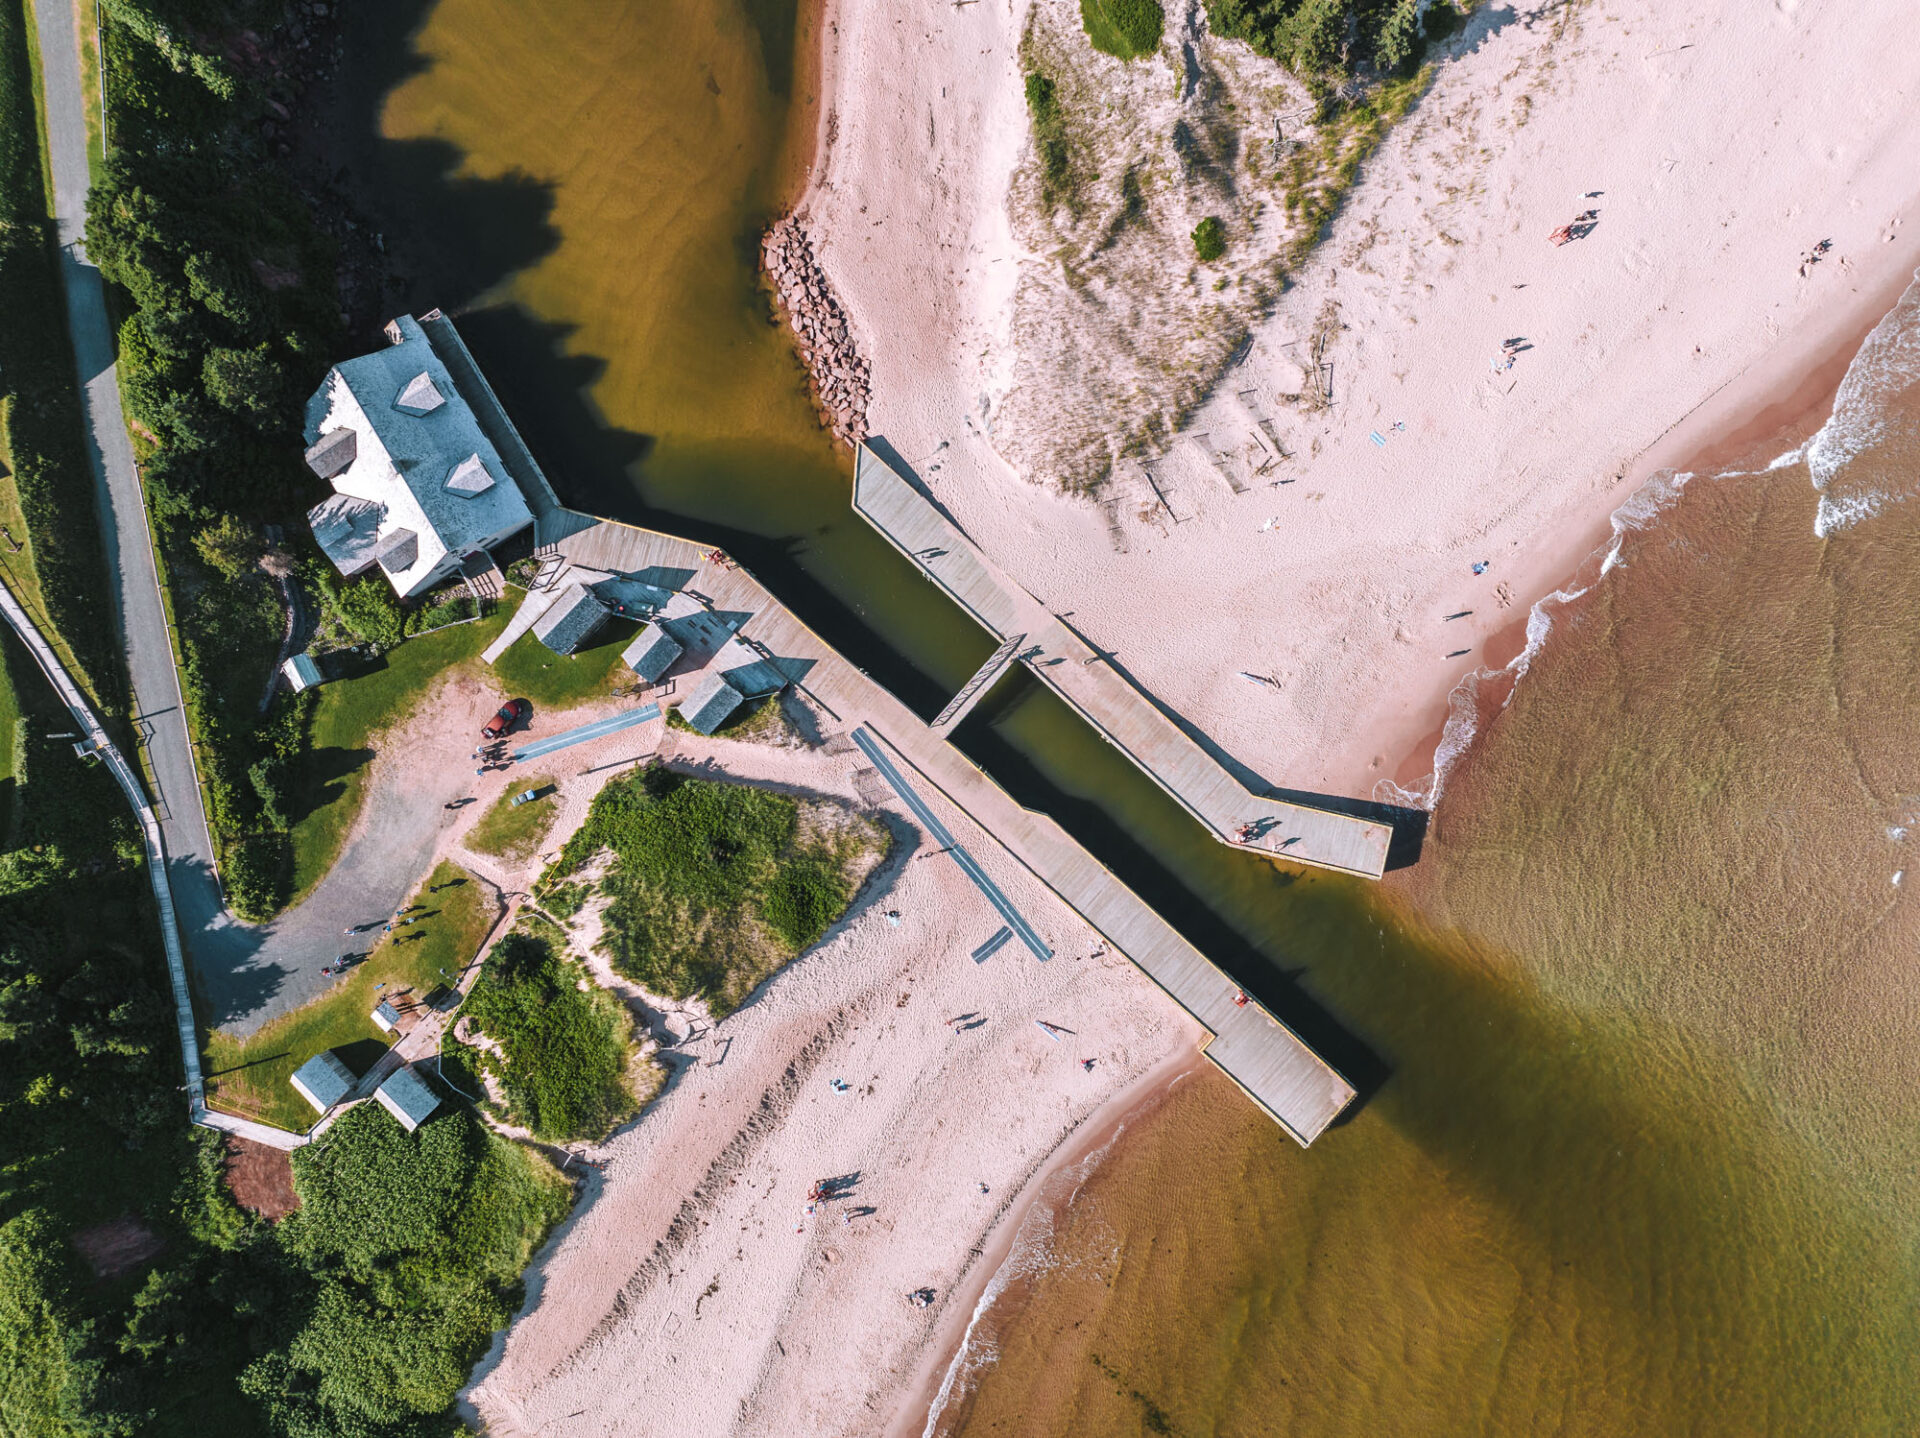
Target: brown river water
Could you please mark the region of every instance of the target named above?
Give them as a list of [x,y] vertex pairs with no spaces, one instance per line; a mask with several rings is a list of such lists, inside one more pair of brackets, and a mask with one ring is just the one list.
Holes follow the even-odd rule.
[[[1915,1275],[1920,1163],[1920,923],[1910,891],[1920,820],[1920,507],[1897,502],[1920,482],[1912,375],[1920,318],[1897,317],[1810,460],[1666,485],[1635,502],[1605,578],[1556,607],[1510,703],[1450,771],[1420,864],[1375,887],[1227,855],[1043,692],[1012,683],[967,724],[962,743],[1022,799],[1049,810],[1362,1085],[1357,1114],[1303,1154],[1217,1076],[1194,1076],[1132,1122],[1063,1202],[1038,1211],[980,1313],[932,1427],[952,1434],[1869,1433],[1912,1431],[1920,1405]],[[810,18],[789,0],[410,1],[354,23],[355,72],[336,102],[350,179],[386,232],[410,308],[447,307],[569,500],[728,545],[831,640],[929,714],[985,654],[985,640],[848,512],[848,471],[817,429],[800,372],[755,280],[754,240],[800,176],[815,119]]]

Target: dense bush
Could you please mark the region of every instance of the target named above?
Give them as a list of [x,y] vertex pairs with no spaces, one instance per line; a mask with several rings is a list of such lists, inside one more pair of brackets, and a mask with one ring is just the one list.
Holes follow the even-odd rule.
[[866,820],[848,820],[838,832],[802,833],[800,804],[790,797],[742,785],[687,778],[656,764],[632,778],[610,784],[596,796],[587,821],[568,841],[542,887],[552,887],[603,849],[611,849],[615,861],[602,885],[610,895],[603,945],[618,969],[654,992],[684,998],[700,992],[718,1015],[733,1010],[763,980],[823,933],[854,896],[854,864],[863,853],[885,852],[886,830]]
[[543,1161],[490,1135],[465,1109],[447,1108],[410,1135],[377,1105],[362,1104],[338,1119],[325,1142],[295,1151],[294,1172],[302,1207],[280,1225],[282,1245],[313,1282],[312,1306],[289,1341],[253,1365],[242,1379],[243,1389],[264,1405],[277,1430],[289,1434],[375,1434],[444,1431],[443,1425],[415,1426],[443,1414],[494,1330],[507,1323],[519,1298],[519,1277],[534,1249],[567,1207],[567,1188]]
[[631,1053],[632,1020],[616,997],[591,984],[583,990],[581,966],[557,955],[547,937],[518,931],[498,944],[461,1010],[500,1049],[503,1058],[496,1065],[488,1054],[479,1062],[494,1069],[504,1089],[513,1118],[540,1137],[551,1140],[599,1139],[636,1110],[626,1075]]
[[1197,225],[1191,236],[1196,255],[1202,262],[1212,262],[1222,257],[1226,249],[1225,228],[1217,217],[1208,216]]
[[1032,119],[1041,174],[1042,201],[1050,209],[1063,204],[1071,208],[1077,204],[1077,188],[1064,115],[1055,81],[1043,72],[1031,71],[1025,77],[1025,95]]
[[[1422,0],[1205,0],[1209,23],[1216,33],[1245,40],[1259,53],[1279,61],[1302,78],[1322,87],[1367,66],[1381,72],[1402,71],[1417,59],[1421,48]],[[1426,15],[1425,27],[1431,37],[1457,25],[1460,12],[1449,0],[1439,0]]]
[[1164,12],[1157,0],[1081,0],[1081,12],[1084,29],[1093,48],[1123,60],[1130,60],[1151,54],[1158,49],[1164,30]]

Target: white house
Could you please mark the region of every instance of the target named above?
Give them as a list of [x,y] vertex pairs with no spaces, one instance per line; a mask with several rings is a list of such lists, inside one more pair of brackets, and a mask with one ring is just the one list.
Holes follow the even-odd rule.
[[[307,463],[337,491],[308,513],[317,542],[343,575],[354,576],[378,565],[401,598],[418,596],[455,570],[467,555],[494,547],[534,521],[527,496],[488,432],[518,457],[526,451],[447,320],[435,312],[427,325],[405,315],[387,325],[390,348],[337,364],[308,402],[306,415]],[[528,480],[543,492],[546,482],[535,471]]]

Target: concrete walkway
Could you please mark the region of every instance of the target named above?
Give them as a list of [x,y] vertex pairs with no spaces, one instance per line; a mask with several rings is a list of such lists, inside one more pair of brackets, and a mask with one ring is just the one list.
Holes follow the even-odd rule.
[[117,622],[132,686],[135,723],[153,796],[152,808],[164,839],[165,863],[182,934],[197,953],[201,934],[230,925],[216,871],[141,489],[122,412],[101,275],[84,255],[85,210],[90,185],[79,44],[73,5],[43,2],[34,7],[65,295],[87,430],[87,448],[94,479]]

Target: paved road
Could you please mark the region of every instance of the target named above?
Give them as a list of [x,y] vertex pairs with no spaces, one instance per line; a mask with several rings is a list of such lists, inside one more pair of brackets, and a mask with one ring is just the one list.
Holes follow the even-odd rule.
[[88,450],[95,481],[118,626],[132,683],[135,725],[146,753],[151,789],[167,856],[167,871],[183,936],[196,958],[209,931],[232,926],[212,864],[212,850],[189,742],[139,482],[122,413],[101,276],[85,258],[83,240],[89,176],[78,41],[72,4],[45,3],[35,6],[59,237],[63,250],[62,275],[88,430]]

